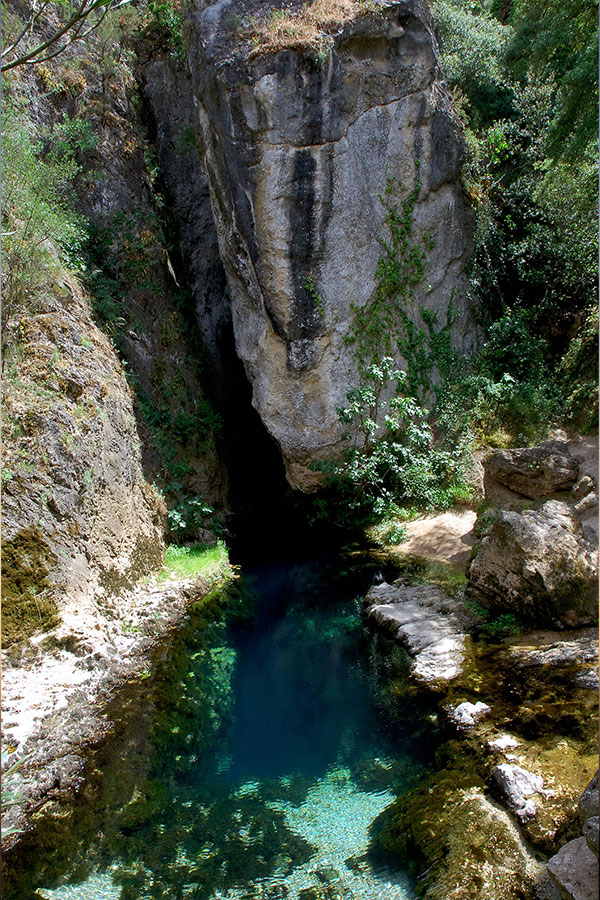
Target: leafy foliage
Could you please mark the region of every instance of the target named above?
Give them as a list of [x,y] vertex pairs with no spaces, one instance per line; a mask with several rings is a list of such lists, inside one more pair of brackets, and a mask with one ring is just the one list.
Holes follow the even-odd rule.
[[572,0],[567,4],[558,0],[515,0],[511,14],[511,21],[516,31],[508,53],[508,61],[516,75],[526,79],[528,68],[554,86],[553,95],[554,114],[548,135],[548,148],[553,156],[577,159],[586,148],[597,139],[598,123],[598,3],[593,0]]
[[[11,38],[4,45],[1,55],[3,72],[19,67],[37,65],[52,59],[61,54],[76,41],[83,39],[100,26],[108,14],[128,4],[132,0],[74,0],[68,3],[63,0],[41,0],[37,3],[25,4],[23,17]],[[39,26],[43,23],[47,27],[40,34]],[[54,19],[53,25],[48,29],[48,21]]]
[[214,531],[214,509],[203,502],[200,497],[192,496],[186,496],[168,512],[168,526],[171,538],[177,542],[196,539],[201,531],[208,528]]
[[[513,378],[514,416],[530,409],[534,419],[541,415],[561,422],[565,410],[569,421],[594,422],[597,406],[588,389],[578,396],[578,412],[565,400],[578,394],[576,380],[568,382],[562,360],[572,342],[579,343],[578,331],[588,310],[597,308],[597,18],[597,3],[580,0],[567,6],[555,0],[516,0],[492,5],[472,0],[438,0],[434,7],[445,70],[466,127],[468,157],[464,172],[465,186],[478,216],[471,270],[472,289],[486,341],[481,360],[474,362],[474,374],[488,378],[497,386]],[[590,334],[586,344],[593,360],[597,357]],[[586,396],[587,414],[580,406]]]
[[2,252],[3,270],[2,301],[2,341],[3,351],[11,335],[10,324],[17,324],[22,316],[35,311],[42,292],[47,290],[55,280],[61,264],[75,263],[84,240],[83,220],[74,211],[69,202],[72,180],[78,169],[69,145],[64,138],[52,153],[44,154],[42,143],[36,137],[31,122],[15,102],[7,98],[3,103],[3,128],[2,132],[3,154]]
[[422,507],[442,509],[452,506],[456,500],[469,500],[469,492],[462,479],[462,460],[460,455],[434,447],[432,430],[427,420],[429,411],[420,405],[414,397],[405,393],[407,379],[405,373],[395,369],[393,359],[385,356],[379,365],[373,364],[365,371],[365,383],[347,394],[349,405],[338,410],[339,420],[353,428],[353,446],[347,449],[341,460],[328,460],[315,466],[327,475],[328,493],[315,501],[316,517],[331,516],[337,523],[345,526],[370,524],[396,511],[398,502],[414,503]]
[[182,32],[182,8],[180,0],[150,0],[148,7],[151,17],[146,27],[146,34],[152,37],[160,48],[169,52],[173,58],[183,60],[184,52]]
[[378,237],[383,253],[378,262],[375,278],[376,288],[372,300],[364,307],[352,306],[354,320],[345,340],[348,345],[353,345],[361,374],[385,355],[393,355],[405,339],[410,340],[410,333],[411,321],[406,310],[407,303],[414,297],[414,288],[423,280],[427,251],[433,247],[430,237],[423,234],[421,246],[417,245],[411,237],[413,211],[421,186],[419,179],[410,193],[400,201],[404,189],[397,179],[389,178],[386,185],[385,194],[378,196],[385,212],[384,222],[390,237]]

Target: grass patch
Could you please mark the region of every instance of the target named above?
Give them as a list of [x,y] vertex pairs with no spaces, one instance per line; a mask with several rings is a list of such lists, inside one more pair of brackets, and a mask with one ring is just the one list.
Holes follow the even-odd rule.
[[342,24],[353,19],[359,15],[374,11],[380,8],[370,0],[313,0],[296,10],[284,9],[271,9],[266,16],[258,17],[250,22],[246,32],[252,43],[251,56],[293,48],[300,48],[313,51],[318,59],[327,54],[332,42],[331,32],[335,30]]
[[213,574],[220,569],[225,570],[229,568],[229,564],[227,547],[223,541],[219,541],[216,545],[211,546],[200,544],[189,546],[171,545],[167,547],[165,558],[165,565],[158,574],[158,581],[162,582],[172,579],[195,578],[201,575]]

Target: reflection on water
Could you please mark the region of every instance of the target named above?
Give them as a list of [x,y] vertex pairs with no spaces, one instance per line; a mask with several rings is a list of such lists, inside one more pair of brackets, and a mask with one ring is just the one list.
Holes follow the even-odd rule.
[[359,600],[371,577],[365,565],[346,570],[322,561],[293,566],[269,566],[246,575],[259,601],[251,622],[239,614],[248,607],[248,591],[223,593],[194,612],[188,624],[159,662],[155,676],[134,689],[120,712],[118,733],[90,760],[86,789],[70,811],[42,824],[37,835],[7,862],[6,900],[40,897],[55,900],[144,900],[148,898],[336,900],[401,900],[415,895],[403,873],[373,869],[368,854],[371,824],[399,793],[413,787],[428,762],[434,743],[426,718],[398,699],[384,702],[387,672],[372,660],[359,615]]

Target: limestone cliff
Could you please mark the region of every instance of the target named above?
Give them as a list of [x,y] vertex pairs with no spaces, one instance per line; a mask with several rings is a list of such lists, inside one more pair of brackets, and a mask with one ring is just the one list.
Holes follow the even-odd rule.
[[354,308],[366,307],[372,298],[386,215],[380,199],[390,178],[401,184],[399,203],[419,184],[411,235],[416,242],[427,235],[433,240],[423,279],[406,310],[416,320],[421,305],[443,317],[452,293],[458,316],[454,338],[458,348],[468,347],[473,333],[465,298],[464,266],[469,255],[471,218],[458,181],[463,157],[462,135],[441,77],[438,50],[428,6],[419,0],[396,2],[319,4],[342,9],[338,14],[305,22],[291,13],[288,27],[274,34],[277,4],[228,1],[199,2],[193,8],[189,24],[189,53],[203,162],[207,173],[223,262],[229,282],[236,346],[253,388],[253,404],[280,447],[291,486],[309,491],[318,483],[310,463],[340,450],[341,427],[335,413],[358,378],[355,355],[345,339],[354,324]]
[[3,433],[3,644],[7,646],[64,620],[66,632],[75,631],[87,615],[98,616],[110,597],[163,563],[163,531],[164,507],[143,476],[139,438],[133,412],[133,398],[120,363],[108,338],[92,323],[87,299],[76,280],[66,275],[37,313],[19,325],[20,358],[7,361],[4,374]]

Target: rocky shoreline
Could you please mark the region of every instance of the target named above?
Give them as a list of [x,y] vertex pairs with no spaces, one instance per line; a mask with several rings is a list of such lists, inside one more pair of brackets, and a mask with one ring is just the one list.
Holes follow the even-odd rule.
[[154,653],[172,630],[180,626],[190,607],[233,576],[233,569],[227,564],[209,570],[198,577],[158,582],[156,578],[106,602],[103,607],[63,622],[60,627],[3,652],[2,707],[3,733],[3,761],[8,766],[15,757],[26,760],[13,781],[19,800],[7,809],[2,820],[3,850],[18,842],[20,830],[27,828],[31,813],[47,801],[60,796],[68,789],[78,786],[85,761],[83,752],[111,732],[112,724],[104,714],[105,707],[128,681],[148,677]]
[[[386,852],[420,860],[417,873],[426,879],[428,898],[486,898],[501,887],[506,900],[526,895],[541,900],[593,900],[598,892],[598,832],[597,753],[598,631],[593,619],[592,596],[597,596],[597,557],[594,441],[586,441],[587,453],[574,460],[566,442],[556,441],[523,451],[497,451],[484,461],[487,504],[474,531],[480,535],[467,570],[467,585],[453,594],[434,584],[408,585],[406,577],[372,587],[365,599],[367,622],[405,650],[416,689],[435,692],[448,735],[446,766],[424,785],[395,804],[377,841]],[[528,604],[518,606],[519,593],[508,589],[517,575],[538,589],[528,591]],[[452,540],[438,542],[446,550],[470,539],[455,533]],[[519,628],[513,612],[524,611],[519,634],[507,634]],[[533,493],[539,509],[522,508]],[[546,630],[526,626],[536,617]],[[489,508],[500,499],[507,509]],[[439,571],[428,579],[440,582]]]

